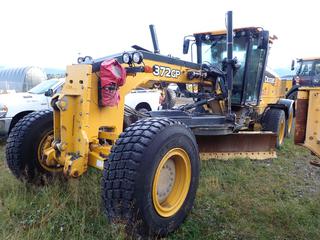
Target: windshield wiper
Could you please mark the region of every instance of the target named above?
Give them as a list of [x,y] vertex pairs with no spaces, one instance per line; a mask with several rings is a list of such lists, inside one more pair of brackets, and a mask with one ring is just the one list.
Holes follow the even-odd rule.
[[213,47],[217,45],[217,43],[223,39],[224,37],[225,36],[221,36],[216,40],[215,40],[205,52],[206,53]]

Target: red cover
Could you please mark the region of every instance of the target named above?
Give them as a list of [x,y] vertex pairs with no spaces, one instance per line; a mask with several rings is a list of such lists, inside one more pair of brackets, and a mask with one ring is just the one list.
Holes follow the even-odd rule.
[[126,77],[126,72],[124,68],[119,64],[119,62],[114,59],[110,59],[112,60],[107,60],[102,63],[100,67],[100,81],[99,105],[104,107],[107,106],[116,106],[118,103],[120,99],[119,90],[118,90],[120,86],[124,85]]

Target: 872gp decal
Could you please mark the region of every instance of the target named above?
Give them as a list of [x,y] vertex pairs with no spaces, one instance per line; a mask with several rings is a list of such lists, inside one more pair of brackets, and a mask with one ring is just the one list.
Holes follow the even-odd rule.
[[168,67],[156,65],[154,65],[153,68],[153,75],[163,77],[173,78],[177,78],[181,75],[181,71],[176,69],[172,69]]

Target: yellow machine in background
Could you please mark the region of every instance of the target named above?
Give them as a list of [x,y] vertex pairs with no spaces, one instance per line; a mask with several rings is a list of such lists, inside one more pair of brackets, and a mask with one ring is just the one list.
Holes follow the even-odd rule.
[[265,77],[262,89],[262,95],[260,105],[260,112],[263,112],[264,108],[266,108],[268,104],[276,103],[280,98],[286,98],[286,93],[291,89],[292,85],[292,80],[283,80],[274,72],[270,69],[266,69]]
[[[286,80],[282,79],[274,72],[270,69],[267,68],[265,73],[264,82],[262,87],[261,100],[259,107],[259,111],[262,115],[269,106],[275,103],[284,103],[282,102],[288,103],[286,96],[289,90],[292,89],[292,80]],[[276,131],[278,136],[279,142],[279,148],[282,144],[285,136],[290,137],[292,136],[293,127],[294,125],[295,109],[294,102],[290,101],[288,105],[288,110],[285,114],[285,123],[282,123],[280,128]]]
[[295,68],[295,61],[292,62],[291,70],[297,70],[293,79],[294,85],[301,86],[320,86],[320,57],[310,57],[308,58],[303,58],[297,59],[297,65]]
[[[294,139],[295,143],[303,146],[311,150],[316,156],[320,157],[320,137],[319,139],[320,127],[319,117],[320,109],[320,87],[301,87],[298,92],[297,101],[296,126],[295,137]],[[320,162],[317,162],[317,165],[320,166]]]
[[[78,177],[84,174],[89,166],[103,170],[102,191],[104,208],[110,220],[124,222],[130,233],[146,236],[153,235],[164,236],[178,228],[191,209],[195,198],[199,176],[199,154],[203,158],[221,158],[248,157],[254,159],[263,159],[276,157],[275,147],[282,144],[293,108],[293,100],[274,98],[273,91],[278,90],[277,81],[269,87],[270,77],[266,79],[266,65],[271,39],[268,31],[258,28],[245,28],[233,30],[230,11],[227,18],[228,32],[211,32],[194,34],[192,39],[186,38],[184,42],[184,53],[188,51],[190,41],[194,41],[197,48],[197,63],[184,61],[171,57],[160,55],[154,31],[152,35],[155,49],[153,53],[135,45],[136,51],[94,60],[87,57],[79,60],[79,64],[67,67],[66,82],[61,93],[52,97],[53,112],[47,111],[31,113],[18,122],[11,132],[6,147],[6,155],[9,168],[17,178],[30,182],[43,182],[54,173],[62,172],[69,177]],[[191,103],[168,110],[140,113],[124,105],[124,96],[133,89],[142,86],[151,86],[159,83],[177,83],[184,96],[195,100]],[[197,84],[197,91],[188,91],[187,85]],[[261,131],[255,131],[258,127]]]
[[[306,58],[300,58],[296,60],[298,61],[292,60],[291,69],[296,71],[292,79],[292,88],[287,92],[286,97],[287,98],[291,99],[296,100],[297,98],[298,89],[301,87],[319,87],[320,85],[320,57],[310,57]],[[297,66],[294,65],[297,63]]]

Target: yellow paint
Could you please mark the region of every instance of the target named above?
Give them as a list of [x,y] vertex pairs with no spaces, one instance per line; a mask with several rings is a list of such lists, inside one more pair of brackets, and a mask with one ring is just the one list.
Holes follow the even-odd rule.
[[290,135],[293,127],[294,115],[293,111],[291,111],[287,121],[288,121],[288,129],[287,130],[289,135]]
[[[203,34],[220,35],[225,35],[227,33],[226,29],[221,29],[223,30],[219,30],[211,31],[207,32],[195,33],[195,35],[199,34]],[[254,30],[258,32],[259,32],[263,29],[260,27],[245,27],[241,28],[236,28],[232,31],[236,32],[246,30],[250,30],[250,29]]]
[[300,99],[309,99],[309,91],[307,91],[311,89],[306,88],[300,88],[298,92],[297,98]]
[[215,152],[217,153],[212,152],[208,153],[204,152],[200,152],[200,156],[201,160],[208,160],[212,159],[223,160],[230,160],[240,158],[247,158],[255,160],[262,160],[276,158],[277,156],[276,151],[274,150],[269,150],[271,151],[263,152]]
[[[37,155],[38,161],[41,166],[46,170],[49,172],[58,172],[62,171],[62,168],[61,167],[57,167],[54,161],[52,161],[54,158],[54,151],[52,151],[51,147],[50,149],[53,138],[53,131],[51,131],[46,134],[43,137],[40,142],[38,146]],[[48,158],[45,158],[43,157],[45,152],[47,153]]]
[[265,81],[263,82],[262,89],[261,98],[259,106],[257,108],[258,113],[261,114],[263,113],[268,104],[277,103],[277,101],[281,98],[285,98],[287,91],[291,89],[292,85],[292,80],[282,80],[278,77],[275,77],[274,83],[272,83]]
[[118,137],[118,135],[112,132],[99,132],[99,138],[111,140],[115,141]]
[[[158,65],[180,71],[180,75],[169,78],[163,75],[156,76],[152,73],[140,73],[128,75],[125,83],[119,90],[121,98],[117,106],[113,107],[99,107],[98,102],[98,86],[99,72],[92,74],[92,66],[83,64],[68,66],[66,81],[61,93],[53,97],[54,109],[54,137],[53,146],[45,151],[44,153],[51,164],[59,164],[64,166],[64,175],[75,177],[82,175],[87,170],[88,166],[92,166],[101,169],[101,161],[105,161],[110,152],[111,146],[115,141],[123,130],[124,104],[124,96],[134,89],[140,86],[151,86],[156,82],[162,82],[185,83],[190,85],[205,81],[200,79],[188,80],[187,75],[188,70],[198,70],[196,69],[190,69],[182,66],[154,61],[146,59],[144,61],[145,66],[151,67]],[[268,86],[266,95],[263,99],[264,104],[269,103],[268,96],[273,99],[274,95],[272,91],[276,91],[277,85],[275,86]],[[225,108],[224,103],[220,101],[221,109]],[[99,144],[99,141],[111,144]],[[205,83],[211,85],[210,80]]]
[[280,123],[280,127],[278,136],[279,140],[279,145],[282,145],[283,142],[285,137],[285,119],[282,119]]
[[54,118],[54,144],[58,150],[54,150],[57,154],[52,154],[53,147],[45,152],[52,161],[64,166],[64,174],[70,176],[76,177],[82,175],[87,169],[88,165],[100,168],[97,164],[105,160],[110,152],[110,146],[100,146],[92,147],[98,144],[100,139],[110,140],[113,144],[123,130],[124,104],[124,96],[132,90],[142,85],[150,85],[155,82],[162,81],[185,83],[194,84],[201,80],[188,80],[187,77],[188,68],[180,66],[152,61],[146,59],[143,63],[147,66],[159,65],[180,71],[182,73],[175,78],[170,78],[163,76],[154,76],[153,73],[139,73],[135,75],[128,75],[124,86],[119,89],[121,98],[119,104],[114,107],[98,107],[98,83],[99,73],[92,73],[92,66],[83,64],[68,66],[66,81],[61,93],[53,97],[53,102],[55,103]]
[[[187,153],[183,149],[179,148],[174,148],[167,152],[160,162],[157,168],[154,178],[152,186],[152,195],[153,205],[157,213],[162,217],[170,217],[177,213],[183,204],[188,194],[191,180],[191,164],[190,159]],[[166,198],[161,202],[159,201],[158,192],[158,186],[162,170],[167,161],[171,159],[173,160],[175,167],[175,177],[172,189]]]
[[[320,157],[320,88],[318,87],[316,88],[301,88],[301,90],[299,90],[298,97],[299,98],[305,99],[304,97],[308,96],[309,97],[308,104],[308,110],[306,132],[305,140],[303,146],[307,147],[309,149],[319,157]],[[308,92],[308,94],[305,93]]]

